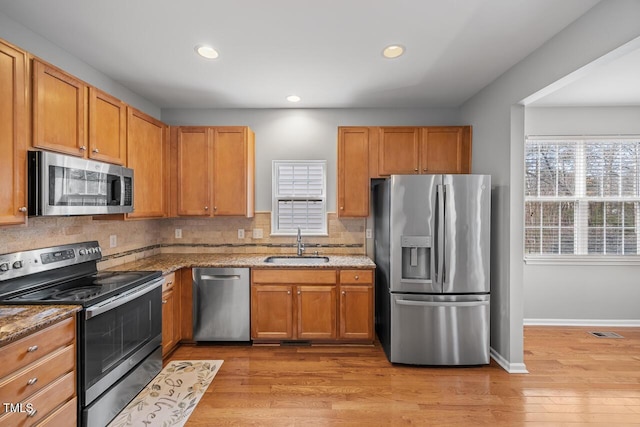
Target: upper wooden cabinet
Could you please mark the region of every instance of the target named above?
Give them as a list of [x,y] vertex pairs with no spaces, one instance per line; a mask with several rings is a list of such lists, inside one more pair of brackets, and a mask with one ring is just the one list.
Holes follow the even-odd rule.
[[127,117],[126,110],[126,105],[121,101],[93,87],[89,87],[89,156],[93,159],[123,165],[126,163],[126,121]]
[[367,217],[369,212],[369,189],[370,185],[369,162],[369,138],[370,130],[366,127],[341,127],[338,131],[338,217]]
[[255,135],[248,127],[179,127],[172,130],[172,149],[175,153],[175,163],[172,167],[177,177],[175,188],[175,215],[180,216],[237,216],[254,217],[255,161]]
[[86,122],[87,100],[87,86],[81,81],[57,68],[43,62],[37,59],[33,59],[33,92],[32,97],[33,143],[34,147],[60,152],[76,156],[87,157],[87,126]]
[[378,175],[405,174],[413,174],[419,172],[419,161],[418,155],[420,143],[420,129],[412,127],[379,127],[378,154]]
[[168,128],[165,124],[131,107],[127,107],[127,167],[134,169],[134,212],[127,214],[128,218],[143,218],[164,217],[168,216],[169,186],[169,151]]
[[373,172],[371,177],[386,176],[393,174],[471,173],[471,126],[448,126],[446,127],[379,127],[377,171]]
[[27,96],[26,53],[9,45],[0,42],[0,107],[0,170],[0,225],[23,224],[26,220],[27,215],[26,202],[26,173],[27,165],[26,161],[28,131],[27,126]]
[[446,173],[470,173],[471,167],[471,126],[463,127],[426,127],[421,129],[420,152],[420,169],[421,173],[429,174]]

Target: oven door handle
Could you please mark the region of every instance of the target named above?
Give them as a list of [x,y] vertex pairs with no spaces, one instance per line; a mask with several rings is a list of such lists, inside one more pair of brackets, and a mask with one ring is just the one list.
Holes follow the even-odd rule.
[[149,282],[145,285],[140,286],[121,294],[108,299],[86,309],[85,312],[85,320],[88,320],[105,312],[118,307],[139,297],[161,286],[166,280],[161,277]]

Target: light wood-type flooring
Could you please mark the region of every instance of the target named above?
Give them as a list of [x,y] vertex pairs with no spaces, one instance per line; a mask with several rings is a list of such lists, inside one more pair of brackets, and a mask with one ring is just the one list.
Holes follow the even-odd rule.
[[[393,365],[388,362],[379,344],[372,346],[181,346],[168,360],[193,359],[223,359],[223,365],[187,423],[187,427],[229,425],[288,426],[349,425],[393,426],[400,425],[466,426],[483,425],[519,426],[640,425],[640,328],[615,328],[525,327],[525,361],[529,374],[509,374],[492,361],[490,366],[469,368],[440,368]],[[613,331],[623,335],[623,339],[596,338],[587,333],[592,330]]]

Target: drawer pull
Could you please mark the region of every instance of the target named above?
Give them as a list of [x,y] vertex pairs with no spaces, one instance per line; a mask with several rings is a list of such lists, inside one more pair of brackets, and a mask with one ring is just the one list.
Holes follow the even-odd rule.
[[167,300],[162,300],[162,304],[167,304]]
[[38,345],[34,345],[29,347],[28,346],[27,352],[31,353],[37,351],[38,349]]
[[167,284],[167,286],[171,286],[173,283],[173,281],[168,281]]
[[39,378],[36,377],[32,378],[27,381],[27,385],[33,385],[39,380],[37,379]]
[[346,291],[342,291],[342,293],[341,291],[342,295],[346,295]]
[[356,274],[354,278],[356,279],[354,280],[359,280],[359,276],[357,275]]

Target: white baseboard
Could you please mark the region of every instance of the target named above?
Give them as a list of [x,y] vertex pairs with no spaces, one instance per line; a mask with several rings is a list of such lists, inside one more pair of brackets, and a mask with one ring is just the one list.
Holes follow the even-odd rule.
[[523,324],[526,326],[597,326],[620,327],[640,327],[640,320],[626,319],[613,320],[593,319],[524,319]]
[[500,354],[492,348],[490,348],[490,356],[504,369],[511,374],[527,374],[528,372],[524,363],[511,363],[508,361]]

